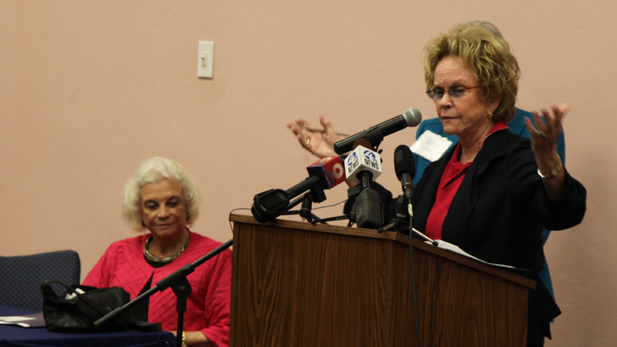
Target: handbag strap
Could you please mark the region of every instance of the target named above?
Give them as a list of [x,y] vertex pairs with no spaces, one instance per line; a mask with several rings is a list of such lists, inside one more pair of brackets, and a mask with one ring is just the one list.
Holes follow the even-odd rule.
[[[102,317],[111,312],[94,301],[79,292],[74,288],[58,280],[51,279],[45,281],[40,285],[44,295],[52,295],[49,290],[53,291],[48,284],[56,283],[66,288],[68,293],[75,294],[78,299],[91,308],[97,311]],[[132,318],[128,319],[124,317],[119,317],[115,320],[128,329],[143,332],[157,332],[162,330],[160,323],[152,323],[146,322]]]
[[53,283],[58,284],[66,288],[71,294],[75,292],[73,288],[58,280],[53,279],[50,279],[43,281],[41,285],[41,290],[43,294],[47,297],[49,297],[53,295],[58,296],[49,285]]

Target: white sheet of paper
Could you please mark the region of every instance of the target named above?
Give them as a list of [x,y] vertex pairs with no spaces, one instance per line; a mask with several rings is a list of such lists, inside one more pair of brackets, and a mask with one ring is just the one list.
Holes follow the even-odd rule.
[[9,322],[23,321],[32,320],[36,319],[33,317],[15,316],[0,316],[0,320],[2,321]]
[[[438,244],[438,248],[448,250],[453,252],[470,258],[486,264],[498,267],[514,269],[523,270],[527,271],[528,270],[518,268],[508,265],[492,263],[487,262],[471,255],[463,250],[458,246],[447,242],[442,240],[435,240]],[[429,242],[425,242],[429,244]]]
[[30,320],[35,320],[35,318],[34,317],[12,316],[3,316],[1,317],[0,318],[0,324],[9,324],[16,325],[27,328],[31,327],[30,324],[24,323]]
[[423,157],[428,160],[432,162],[437,160],[442,157],[445,152],[449,149],[453,142],[446,138],[427,130],[428,131],[423,132],[413,145],[410,148],[412,152]]

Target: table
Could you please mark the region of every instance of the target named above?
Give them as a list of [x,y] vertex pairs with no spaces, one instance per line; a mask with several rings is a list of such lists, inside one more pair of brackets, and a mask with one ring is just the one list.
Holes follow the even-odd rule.
[[[50,332],[43,328],[24,328],[16,326],[0,325],[0,347],[21,347],[52,346],[81,347],[85,346],[92,347],[128,347],[132,346],[147,347],[175,347],[175,336],[171,333],[166,331],[150,333],[145,333],[133,331],[123,331],[100,333],[62,333]],[[32,314],[38,312],[24,309],[0,306],[0,316],[8,316]]]

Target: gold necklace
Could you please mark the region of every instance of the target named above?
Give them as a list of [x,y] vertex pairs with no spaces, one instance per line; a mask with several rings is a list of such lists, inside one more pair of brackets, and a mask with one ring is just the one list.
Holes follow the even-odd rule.
[[187,240],[183,246],[176,254],[166,257],[158,257],[150,253],[149,249],[149,245],[150,241],[152,238],[152,236],[149,237],[144,244],[143,252],[146,257],[147,258],[152,261],[157,262],[169,262],[176,259],[177,258],[182,254],[188,245],[190,241],[190,233],[189,236]]

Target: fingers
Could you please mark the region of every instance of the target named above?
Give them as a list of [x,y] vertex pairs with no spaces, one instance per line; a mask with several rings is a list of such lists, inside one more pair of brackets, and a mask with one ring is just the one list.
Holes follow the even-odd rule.
[[544,108],[532,111],[536,128],[528,128],[530,134],[544,135],[544,137],[548,136],[557,138],[562,130],[562,122],[566,115],[570,110],[570,106],[566,103],[558,105],[552,105],[550,109]]
[[292,122],[287,123],[287,127],[291,129],[293,125],[294,126],[295,125],[300,128],[310,126],[310,123],[306,122],[307,121],[301,118],[299,118]]
[[336,133],[333,128],[331,122],[326,120],[324,116],[321,116],[319,119],[321,124],[323,128],[326,133],[330,133],[332,132]]
[[551,105],[552,115],[550,112],[546,111],[544,116],[547,129],[553,134],[557,137],[561,133],[562,129],[562,124],[563,120],[568,112],[570,111],[570,106],[566,103],[558,105]]
[[302,118],[298,118],[294,121],[301,126],[308,126],[311,124],[307,122],[307,121]]
[[566,114],[570,112],[571,108],[569,104],[565,103],[563,103],[557,106],[560,110],[561,114],[562,112],[562,117],[565,117]]
[[298,123],[288,123],[287,126],[294,134],[294,135],[298,135],[301,134],[302,130],[297,124]]
[[[541,133],[535,128],[532,122],[529,118],[524,118],[525,124],[533,142],[535,142],[539,141],[541,137]],[[534,111],[534,118],[537,125],[539,122],[539,115],[536,114],[536,111]]]
[[310,127],[310,123],[305,120],[302,118],[298,118],[293,122],[287,123],[287,127],[292,130],[292,132],[296,135],[303,134],[301,133],[307,132],[306,127]]
[[555,120],[559,123],[560,127],[565,117],[569,112],[571,108],[570,107],[567,103],[563,103],[559,105],[553,105],[552,107],[553,113],[555,116]]
[[296,136],[302,147],[303,147],[310,150],[310,138],[305,136],[304,134],[299,134]]

